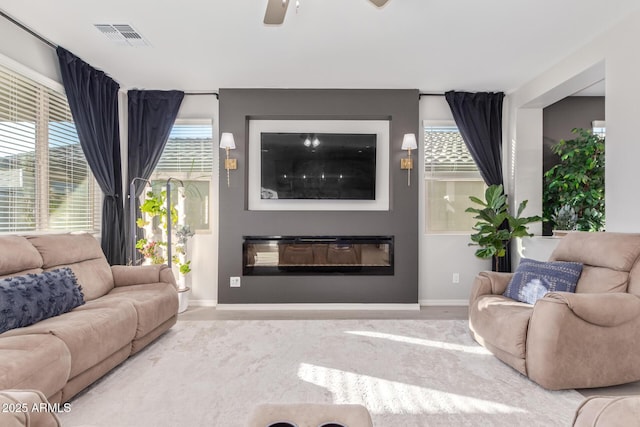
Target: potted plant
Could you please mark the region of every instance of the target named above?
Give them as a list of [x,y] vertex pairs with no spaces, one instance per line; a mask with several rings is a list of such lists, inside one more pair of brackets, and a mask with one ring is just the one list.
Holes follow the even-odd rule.
[[[191,261],[187,259],[187,242],[195,233],[191,230],[189,225],[178,225],[175,230],[177,239],[175,247],[176,255],[173,256],[173,263],[177,265],[181,278],[185,275],[191,272]],[[180,287],[185,287],[182,283]]]
[[498,264],[498,259],[505,256],[512,238],[517,237],[533,236],[528,231],[527,224],[541,220],[540,216],[520,217],[526,207],[528,200],[521,202],[515,216],[510,214],[506,196],[503,191],[503,185],[491,185],[485,190],[485,201],[473,196],[469,196],[472,202],[481,206],[480,208],[468,207],[465,212],[474,213],[477,221],[473,228],[477,232],[470,236],[472,241],[469,245],[481,247],[474,252],[477,257],[487,259],[493,257],[492,267],[494,271],[499,271]]
[[571,206],[576,215],[576,223],[574,229],[582,231],[602,231],[605,226],[605,182],[605,139],[593,133],[589,130],[573,128],[572,132],[577,136],[573,139],[560,141],[551,148],[560,158],[560,162],[544,174],[543,199],[543,217],[545,222],[551,223],[552,229],[560,229],[565,227],[556,223],[556,215],[564,205]]
[[556,210],[552,218],[555,225],[553,232],[554,236],[562,236],[566,235],[570,231],[575,230],[577,225],[577,215],[574,208],[567,203]]
[[[167,222],[166,191],[155,192],[149,190],[145,195],[145,200],[139,208],[144,217],[137,220],[138,227],[145,228],[147,238],[139,239],[136,243],[136,247],[148,262],[152,264],[162,264],[167,262],[166,255],[167,242],[166,238]],[[172,250],[175,249],[175,253],[171,258],[171,264],[178,266],[178,275],[177,279],[180,304],[180,312],[184,311],[188,305],[188,291],[191,289],[186,286],[185,276],[191,272],[191,261],[187,259],[187,242],[194,234],[188,225],[178,224],[178,213],[175,207],[170,206],[172,226],[175,231],[176,239],[175,245],[172,245]]]

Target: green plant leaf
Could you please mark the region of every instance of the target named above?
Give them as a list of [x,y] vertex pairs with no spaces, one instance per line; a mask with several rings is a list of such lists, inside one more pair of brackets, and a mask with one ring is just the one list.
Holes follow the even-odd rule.
[[485,207],[487,206],[485,202],[474,196],[469,196],[469,199],[473,202],[482,206]]
[[[561,162],[553,167],[544,174],[543,199],[543,219],[554,227],[556,226],[555,215],[563,205],[568,205],[574,208],[577,217],[575,228],[582,231],[595,230],[599,231],[605,229],[604,204],[605,194],[604,190],[605,144],[604,139],[592,134],[590,130],[584,129],[573,129],[575,137],[569,140],[563,140],[552,147],[552,151],[560,156]],[[594,217],[593,212],[597,213]]]
[[495,256],[496,252],[495,248],[491,247],[486,247],[488,248],[482,248],[475,251],[475,255],[480,258],[486,259],[487,258],[491,258],[494,254]]
[[487,207],[483,209],[467,208],[467,212],[475,213],[474,218],[478,220],[473,228],[476,232],[470,236],[471,241],[470,246],[479,246],[475,253],[480,258],[500,257],[506,254],[507,243],[514,237],[523,237],[529,235],[526,224],[542,220],[539,216],[519,217],[527,206],[527,201],[522,202],[515,217],[510,214],[506,196],[501,185],[493,185],[488,187],[485,193],[486,202],[470,197],[472,203]]

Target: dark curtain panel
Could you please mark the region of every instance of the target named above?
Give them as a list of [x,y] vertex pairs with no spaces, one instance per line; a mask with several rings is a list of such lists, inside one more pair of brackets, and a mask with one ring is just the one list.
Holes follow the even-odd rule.
[[[484,92],[476,93],[448,91],[445,96],[453,115],[455,121],[469,151],[477,165],[483,180],[489,185],[498,185],[503,184],[502,164],[502,109],[504,96],[504,92]],[[492,263],[494,270],[506,272],[511,271],[511,256],[508,250],[506,256],[497,258],[496,262]],[[502,228],[508,228],[508,223],[504,223]]]
[[[183,91],[130,90],[128,94],[128,160],[127,193],[132,179],[137,177],[145,179],[149,178],[159,161],[178,113],[179,108],[184,97]],[[145,181],[137,180],[135,184],[135,191],[134,200],[136,204],[134,211],[137,218],[139,209],[138,197],[142,194],[145,185]],[[132,259],[130,244],[134,238],[131,234],[129,225],[126,227],[127,243],[127,258]],[[131,194],[126,201],[125,215],[129,224],[130,219],[129,205],[131,201]]]
[[451,109],[454,119],[467,146],[479,169],[480,173],[487,185],[496,185],[503,184],[502,167],[502,109],[504,93],[500,92],[494,93],[481,92],[477,93],[447,91],[445,97]]
[[118,83],[101,71],[94,68],[63,48],[57,47],[57,51],[63,83],[82,148],[91,170],[104,194],[102,212],[101,245],[108,261],[112,265],[125,263],[124,217],[123,212],[118,106]]

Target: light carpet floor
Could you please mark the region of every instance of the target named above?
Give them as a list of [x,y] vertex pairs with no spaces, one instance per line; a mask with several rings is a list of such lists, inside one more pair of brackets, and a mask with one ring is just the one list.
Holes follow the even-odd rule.
[[583,396],[574,391],[551,392],[541,388],[498,360],[470,338],[465,320],[232,320],[228,321],[181,321],[151,346],[125,362],[72,401],[71,412],[60,415],[64,426],[137,427],[215,426],[224,427],[244,426],[253,408],[260,403],[362,403],[370,410],[375,427],[450,426],[568,426]]

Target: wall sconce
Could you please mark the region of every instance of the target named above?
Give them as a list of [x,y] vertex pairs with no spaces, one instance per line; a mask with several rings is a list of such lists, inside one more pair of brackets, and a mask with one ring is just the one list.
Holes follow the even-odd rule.
[[413,160],[411,157],[411,149],[417,149],[417,143],[415,134],[411,133],[412,134],[406,134],[404,135],[401,149],[409,151],[407,157],[401,159],[401,170],[407,170],[408,182],[408,186],[410,186],[410,173],[413,168]]
[[237,160],[229,158],[229,149],[236,149],[233,133],[223,132],[220,139],[220,148],[224,148],[226,152],[225,166],[224,167],[227,172],[227,182],[229,188],[230,186],[230,170],[237,170]]

